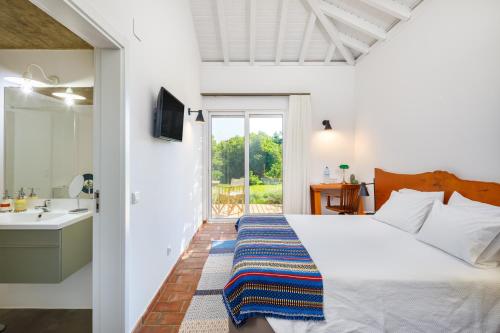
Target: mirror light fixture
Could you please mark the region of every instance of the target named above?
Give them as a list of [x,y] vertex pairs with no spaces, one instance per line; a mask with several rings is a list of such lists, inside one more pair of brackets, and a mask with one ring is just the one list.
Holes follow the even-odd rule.
[[325,127],[324,130],[332,130],[332,127],[329,120],[323,120],[322,123],[323,126]]
[[195,121],[197,122],[204,123],[205,121],[203,115],[203,111],[201,110],[191,110],[189,107],[188,111],[188,115],[191,115],[191,113],[195,113],[197,112],[198,114]]
[[[33,91],[33,87],[45,87],[49,85],[57,85],[60,81],[58,77],[54,75],[47,75],[45,71],[44,71],[42,67],[36,64],[30,64],[26,67],[26,71],[24,72],[22,77],[5,77],[4,79],[9,82],[21,86],[22,91],[27,94]],[[45,82],[38,81],[33,79],[33,75],[32,70],[34,68],[38,69],[41,73]]]
[[56,92],[52,93],[52,95],[64,99],[66,104],[69,106],[74,105],[74,101],[77,100],[83,100],[87,99],[84,96],[78,95],[73,92],[72,88],[68,87],[69,88],[66,88],[65,92]]

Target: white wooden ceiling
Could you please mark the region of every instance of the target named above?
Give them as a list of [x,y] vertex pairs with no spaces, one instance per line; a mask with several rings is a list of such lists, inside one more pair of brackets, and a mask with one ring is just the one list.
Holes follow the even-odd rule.
[[202,59],[205,62],[235,62],[271,64],[317,64],[346,62],[353,65],[359,57],[368,53],[373,45],[386,39],[389,31],[397,25],[409,20],[413,9],[424,0],[190,0]]

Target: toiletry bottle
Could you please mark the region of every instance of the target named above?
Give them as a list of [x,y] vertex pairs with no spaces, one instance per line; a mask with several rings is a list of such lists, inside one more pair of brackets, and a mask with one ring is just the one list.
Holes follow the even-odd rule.
[[8,194],[8,192],[9,191],[5,190],[3,198],[0,204],[0,212],[10,212],[12,209],[12,205],[11,200]]
[[26,200],[27,202],[27,206],[29,209],[33,205],[34,201],[38,199],[38,197],[34,190],[34,188],[31,188],[31,191],[29,195]]
[[24,190],[25,189],[21,188],[16,199],[14,203],[14,208],[15,212],[21,212],[26,211],[27,207],[26,197],[25,196]]
[[330,179],[330,171],[328,166],[325,166],[325,168],[323,174],[323,181],[325,184],[329,183]]

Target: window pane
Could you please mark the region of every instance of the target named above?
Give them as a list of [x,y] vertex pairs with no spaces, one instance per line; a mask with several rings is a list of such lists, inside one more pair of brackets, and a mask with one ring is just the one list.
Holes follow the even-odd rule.
[[211,192],[212,197],[211,218],[237,218],[244,214],[245,208],[245,175],[244,152],[245,148],[244,141],[244,117],[221,117],[213,116],[211,122],[212,126],[211,130],[212,134],[211,151],[211,179],[212,183]]
[[283,195],[282,188],[282,146],[283,142],[282,129],[282,116],[251,116],[249,125],[250,131],[249,169],[250,171],[250,201],[250,214],[282,214]]

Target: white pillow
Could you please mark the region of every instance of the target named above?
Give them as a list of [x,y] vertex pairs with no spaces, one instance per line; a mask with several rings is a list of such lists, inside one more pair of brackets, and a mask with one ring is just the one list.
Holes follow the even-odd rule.
[[451,196],[448,202],[448,205],[457,206],[462,206],[469,207],[477,211],[485,214],[495,216],[500,216],[500,207],[472,200],[467,198],[463,196],[459,193],[455,191]]
[[[463,196],[459,192],[454,192],[449,200],[448,205],[453,206],[467,207],[475,212],[495,217],[500,217],[500,207],[483,203],[469,199]],[[496,264],[500,263],[500,233],[483,252],[478,259],[478,263],[483,264]]]
[[427,192],[419,191],[411,189],[404,188],[399,190],[399,193],[410,194],[422,195],[424,196],[431,197],[435,199],[441,201],[439,202],[444,202],[444,191],[431,192]]
[[391,225],[408,232],[415,233],[421,228],[432,207],[433,202],[436,200],[434,196],[418,195],[407,193],[401,193],[394,191],[392,191],[390,198],[376,213],[373,217],[377,220]]
[[443,204],[436,200],[433,205],[432,210],[416,238],[421,241],[436,247],[473,265],[480,267],[493,267],[497,264],[485,264],[478,261],[480,256],[500,232],[500,217],[490,216],[475,212],[467,207],[453,206],[448,206]]

